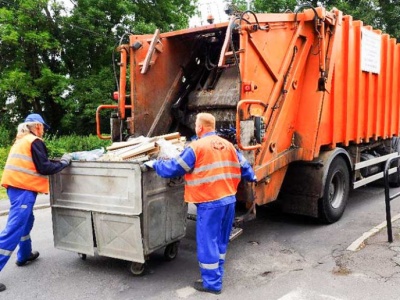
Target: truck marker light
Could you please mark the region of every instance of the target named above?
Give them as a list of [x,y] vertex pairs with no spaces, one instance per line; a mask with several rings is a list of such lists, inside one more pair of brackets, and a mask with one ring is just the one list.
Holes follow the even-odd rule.
[[113,91],[113,100],[118,101],[119,99],[119,94],[116,90],[114,93]]
[[244,92],[250,92],[252,89],[251,84],[249,83],[244,83],[243,86]]

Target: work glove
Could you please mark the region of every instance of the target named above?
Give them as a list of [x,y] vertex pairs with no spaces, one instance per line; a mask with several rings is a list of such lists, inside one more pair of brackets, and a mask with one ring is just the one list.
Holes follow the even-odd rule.
[[70,165],[72,160],[72,155],[67,153],[63,155],[60,160],[61,163],[66,166]]
[[257,178],[256,175],[254,175],[251,181],[252,182],[257,182]]
[[154,160],[150,160],[143,163],[149,168],[154,168],[154,163],[157,161],[153,159]]

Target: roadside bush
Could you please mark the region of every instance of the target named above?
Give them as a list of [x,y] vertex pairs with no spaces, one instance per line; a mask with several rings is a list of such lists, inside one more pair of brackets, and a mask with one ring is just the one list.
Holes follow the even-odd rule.
[[0,150],[0,169],[3,170],[5,165],[5,163],[7,159],[8,154],[11,146],[6,146],[8,147],[1,147]]
[[14,128],[13,130],[8,129],[6,125],[2,124],[0,126],[0,148],[6,147],[12,144],[13,141],[15,137],[16,132]]
[[100,140],[97,136],[93,135],[85,136],[72,135],[60,137],[56,137],[55,135],[45,135],[44,139],[49,152],[49,157],[55,158],[56,157],[61,157],[65,153],[77,152],[82,151],[88,151],[104,147],[104,148],[110,145],[112,141],[106,140]]

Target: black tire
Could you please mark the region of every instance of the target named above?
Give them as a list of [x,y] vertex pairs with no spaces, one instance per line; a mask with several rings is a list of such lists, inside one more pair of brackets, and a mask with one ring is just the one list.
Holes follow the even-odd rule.
[[322,222],[330,224],[336,222],[341,218],[343,214],[348,201],[349,191],[350,186],[349,171],[345,160],[339,156],[334,158],[332,162],[329,167],[328,173],[326,178],[323,196],[320,200],[319,205],[319,218]]
[[176,255],[177,257],[180,242],[178,241],[173,243],[172,243],[166,246],[164,253],[164,257],[167,261],[171,261],[176,258]]
[[87,258],[87,255],[82,253],[78,253],[78,255],[84,262]]
[[[391,165],[390,167],[392,168],[396,166],[397,164],[397,172],[393,173],[394,174],[389,175],[389,185],[392,187],[400,187],[400,160],[394,160]],[[392,140],[392,148],[395,152],[400,153],[400,138],[396,137],[393,137]]]
[[397,165],[398,169],[396,170],[398,171],[390,175],[389,176],[389,183],[390,187],[400,187],[400,160],[398,162],[393,163],[391,167],[395,167],[397,163]]

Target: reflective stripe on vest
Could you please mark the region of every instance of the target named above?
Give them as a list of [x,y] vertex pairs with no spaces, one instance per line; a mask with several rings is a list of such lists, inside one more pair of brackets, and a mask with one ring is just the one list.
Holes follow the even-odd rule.
[[189,180],[185,183],[188,185],[191,186],[202,185],[200,184],[210,183],[214,182],[218,180],[239,179],[240,181],[241,175],[235,174],[234,174],[218,174],[220,175],[210,176],[206,178],[194,180]]
[[49,181],[48,176],[42,175],[38,173],[32,158],[31,148],[32,144],[38,137],[32,134],[28,134],[15,142],[11,149],[6,163],[1,181],[1,185],[6,188],[10,186],[26,190],[43,193],[49,193]]
[[9,165],[7,167],[6,165],[4,169],[8,170],[12,170],[18,172],[25,173],[31,175],[37,176],[40,177],[47,178],[47,176],[43,175],[40,174],[34,171],[32,171],[28,169],[20,167]]
[[185,201],[192,203],[199,203],[212,201],[236,194],[237,188],[241,178],[241,172],[240,165],[236,151],[232,144],[226,140],[216,135],[209,135],[194,142],[189,146],[193,149],[196,159],[193,171],[185,175],[186,184],[185,187]]

